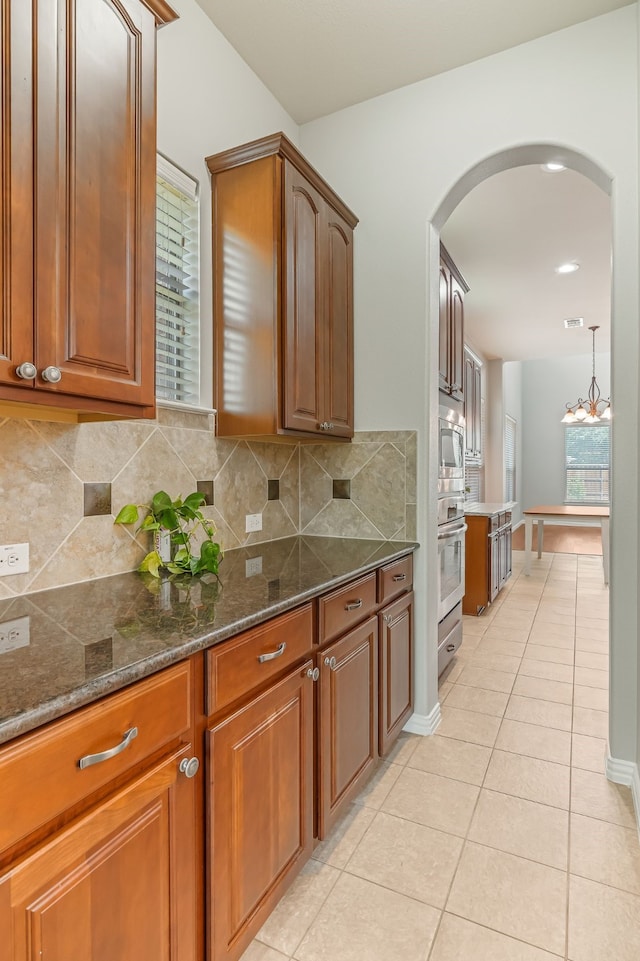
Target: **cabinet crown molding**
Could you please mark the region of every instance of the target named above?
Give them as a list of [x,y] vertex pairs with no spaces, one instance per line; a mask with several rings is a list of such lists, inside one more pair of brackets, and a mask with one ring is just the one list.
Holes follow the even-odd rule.
[[219,172],[267,157],[277,155],[288,160],[316,189],[320,190],[331,205],[345,220],[353,230],[359,220],[328,183],[306,159],[288,137],[283,132],[279,132],[207,157],[206,162],[211,174],[214,175]]

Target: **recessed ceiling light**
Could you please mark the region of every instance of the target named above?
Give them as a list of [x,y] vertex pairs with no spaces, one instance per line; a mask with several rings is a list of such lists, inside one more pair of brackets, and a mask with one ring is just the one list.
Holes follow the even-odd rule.
[[555,268],[555,272],[559,274],[567,274],[572,273],[578,270],[580,265],[576,262],[569,262],[560,265]]
[[584,323],[584,319],[581,317],[574,317],[570,318],[564,318],[564,327],[567,329],[578,327],[582,327]]
[[542,165],[542,169],[547,172],[558,172],[566,170],[566,166],[560,163],[553,162],[549,162]]

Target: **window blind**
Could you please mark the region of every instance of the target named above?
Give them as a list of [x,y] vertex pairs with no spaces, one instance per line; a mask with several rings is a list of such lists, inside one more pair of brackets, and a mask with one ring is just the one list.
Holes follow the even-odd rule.
[[505,501],[516,501],[516,420],[509,415],[505,415],[504,448],[504,461],[505,467],[504,490]]
[[156,229],[156,398],[197,406],[200,401],[199,370],[199,209],[197,182],[159,154],[157,160]]
[[610,445],[610,424],[592,424],[590,425],[565,425],[565,442],[566,502],[572,504],[596,504],[609,503]]

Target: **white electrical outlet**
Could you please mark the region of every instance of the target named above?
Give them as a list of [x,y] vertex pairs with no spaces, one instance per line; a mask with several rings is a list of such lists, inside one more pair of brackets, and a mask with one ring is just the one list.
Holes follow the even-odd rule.
[[4,545],[0,545],[0,576],[24,573],[29,572],[29,543],[20,543],[22,544]]
[[0,623],[0,653],[6,653],[22,647],[28,646],[30,642],[30,619],[28,615],[22,617]]
[[257,514],[252,514],[246,515],[246,524],[245,529],[246,533],[256,532],[262,530],[262,513]]
[[245,573],[247,578],[262,573],[262,556],[247,559],[245,563]]

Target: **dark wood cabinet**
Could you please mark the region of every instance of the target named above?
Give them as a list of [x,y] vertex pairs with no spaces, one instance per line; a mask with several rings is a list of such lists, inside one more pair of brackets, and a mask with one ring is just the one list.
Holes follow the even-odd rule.
[[464,296],[470,289],[442,243],[440,253],[439,286],[439,388],[454,399],[462,401],[464,397]]
[[324,839],[393,744],[412,709],[413,657],[412,555],[407,553],[118,692],[0,747],[0,927],[6,934],[0,956],[13,961],[132,958],[160,961],[237,961],[311,854],[316,839]]
[[375,615],[350,631],[344,637],[328,646],[320,653],[318,662],[320,671],[318,734],[318,838],[325,838],[377,762],[378,750],[378,624]]
[[465,349],[464,354],[464,405],[465,427],[465,462],[478,464],[482,462],[482,387],[481,383],[482,373],[481,365],[471,353]]
[[282,133],[206,158],[212,176],[215,375],[214,386],[219,436],[260,436],[287,433],[349,439],[353,434],[353,231],[358,219]]
[[385,607],[379,614],[379,752],[382,757],[386,755],[413,711],[413,591]]
[[512,569],[512,535],[510,510],[486,515],[466,515],[467,531],[465,537],[465,594],[463,600],[463,614],[480,615],[495,598],[511,575]]
[[211,961],[239,958],[311,852],[313,841],[313,780],[314,698],[313,667],[310,659],[225,719],[211,726],[207,735],[209,831],[207,853],[209,888],[208,932]]
[[[104,961],[114,957],[191,961],[199,955],[199,884],[197,780],[192,769],[191,673],[186,662],[4,747],[0,753],[1,811],[0,925],[4,938],[1,954],[15,961],[81,959]],[[35,789],[25,795],[25,784]]]
[[13,0],[10,15],[2,19],[2,92],[13,108],[2,116],[3,231],[0,264],[1,305],[0,332],[0,401],[25,403],[79,412],[133,416],[154,412],[155,253],[155,27],[176,18],[165,0],[78,0],[29,3]]
[[155,766],[94,809],[57,833],[0,877],[0,919],[7,955],[14,961],[32,961],[35,957],[62,961],[71,957],[101,961],[117,957],[156,961],[175,957],[177,961],[193,961],[196,952],[195,849],[193,838],[195,811],[193,786],[180,771],[180,762],[189,757],[189,746]]

